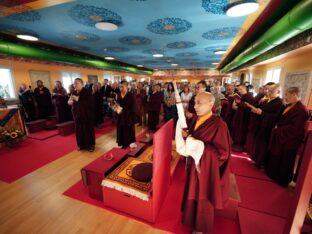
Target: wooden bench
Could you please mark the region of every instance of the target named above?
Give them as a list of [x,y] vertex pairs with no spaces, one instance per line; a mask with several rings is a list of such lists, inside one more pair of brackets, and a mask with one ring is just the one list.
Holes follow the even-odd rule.
[[47,130],[53,130],[57,128],[56,123],[57,125],[57,121],[56,116],[50,116],[49,116],[47,121],[46,119],[45,128]]
[[69,122],[65,122],[60,124],[55,125],[57,126],[59,135],[64,136],[66,136],[72,134],[75,130],[75,122],[73,121],[67,121]]
[[44,130],[45,128],[46,119],[39,119],[41,120],[37,120],[29,122],[26,123],[27,128],[29,133],[32,133]]

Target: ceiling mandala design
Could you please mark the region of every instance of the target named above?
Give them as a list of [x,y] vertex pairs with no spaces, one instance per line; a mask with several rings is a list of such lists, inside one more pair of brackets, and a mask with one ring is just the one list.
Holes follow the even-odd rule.
[[30,11],[26,12],[14,15],[9,16],[6,18],[16,21],[28,22],[32,22],[39,21],[41,19],[41,15],[36,11]]
[[112,11],[105,8],[92,6],[88,6],[79,4],[70,9],[68,13],[71,18],[77,22],[87,26],[95,27],[93,26],[98,22],[108,22],[113,23],[119,26],[121,25],[122,21],[122,17],[116,13]]
[[138,46],[143,45],[147,45],[152,43],[153,42],[149,39],[145,37],[139,36],[128,36],[124,37],[121,37],[119,41],[123,44]]
[[146,57],[145,56],[137,55],[130,55],[132,56],[127,56],[128,59],[139,60],[146,59]]
[[190,48],[196,46],[196,43],[187,41],[178,41],[180,42],[176,42],[167,44],[167,47],[170,48],[175,49],[179,49]]
[[104,49],[104,51],[109,52],[116,52],[114,53],[122,52],[126,52],[130,51],[130,49],[123,47],[108,47]]
[[223,15],[225,14],[225,10],[224,10],[227,5],[228,5],[229,1],[227,0],[202,0],[202,6],[206,11],[206,12],[214,14]]
[[191,57],[199,55],[197,54],[199,53],[191,52],[184,52],[182,53],[177,53],[176,56],[181,57]]
[[241,28],[237,27],[224,27],[222,28],[214,29],[207,32],[202,35],[203,38],[210,40],[218,40],[229,39],[234,38],[236,34],[240,33],[242,31]]
[[192,24],[188,21],[184,20],[180,18],[166,18],[162,19],[158,19],[152,22],[147,25],[147,29],[152,32],[158,34],[165,35],[169,35],[182,33],[189,30],[192,26]]
[[86,32],[78,31],[69,31],[61,33],[64,37],[74,41],[88,42],[92,42],[100,40],[100,37],[94,34]]
[[150,49],[142,51],[142,53],[147,54],[153,55],[154,54],[163,54],[164,52],[164,50],[158,49]]

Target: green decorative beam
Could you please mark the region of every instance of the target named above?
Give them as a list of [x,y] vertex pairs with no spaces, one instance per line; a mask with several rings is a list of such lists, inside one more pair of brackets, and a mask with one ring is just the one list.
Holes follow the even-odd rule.
[[45,50],[41,48],[37,48],[14,43],[8,41],[4,41],[0,40],[0,54],[30,58],[35,59],[43,60],[73,64],[103,69],[122,71],[124,72],[139,73],[149,75],[153,73],[151,70],[144,69],[133,66],[112,61],[107,61],[88,57],[84,58],[83,57],[68,53],[63,53],[60,51]]
[[301,0],[296,6],[276,23],[268,30],[257,40],[249,47],[228,64],[221,69],[221,73],[227,73],[244,64],[278,45],[279,45],[291,38],[311,28],[312,28],[312,0]]

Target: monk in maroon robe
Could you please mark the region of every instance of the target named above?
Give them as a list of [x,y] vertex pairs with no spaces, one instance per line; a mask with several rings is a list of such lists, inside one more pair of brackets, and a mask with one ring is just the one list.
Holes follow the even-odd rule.
[[278,122],[276,128],[272,129],[271,136],[269,146],[269,152],[268,161],[265,166],[266,172],[268,176],[274,180],[279,184],[283,186],[287,186],[291,181],[293,177],[293,173],[296,156],[299,147],[302,142],[304,137],[305,125],[309,117],[308,112],[305,106],[301,103],[300,98],[300,93],[298,87],[291,87],[286,90],[285,95],[285,100],[287,105],[282,114]]
[[146,108],[147,96],[146,92],[143,88],[143,84],[140,82],[139,82],[135,91],[135,95],[137,108],[137,119],[138,117],[139,126],[142,125],[146,125]]
[[232,131],[231,128],[232,128],[232,124],[233,118],[235,114],[236,110],[233,109],[232,106],[235,99],[235,98],[239,98],[239,95],[235,93],[235,86],[230,84],[226,86],[226,92],[227,92],[226,96],[227,100],[223,106],[222,107],[222,112],[221,110],[222,115],[221,115],[223,119],[226,123],[231,134]]
[[103,116],[103,97],[99,87],[98,84],[94,84],[92,87],[92,93],[94,112],[94,126],[100,128],[101,128],[104,121]]
[[283,103],[282,99],[278,96],[280,91],[280,85],[278,84],[270,85],[265,87],[268,89],[268,100],[264,102],[259,108],[246,104],[250,106],[251,110],[254,114],[258,116],[258,120],[255,129],[253,141],[254,145],[254,150],[252,158],[255,162],[257,167],[261,168],[267,160],[268,150],[268,145],[272,129],[273,129],[277,122],[280,116],[283,109]]
[[163,103],[163,96],[161,92],[160,91],[160,86],[161,85],[157,84],[153,86],[153,92],[149,98],[148,105],[148,126],[149,130],[156,131],[156,127],[159,123],[159,117],[162,101]]
[[236,150],[242,150],[242,147],[245,145],[248,131],[248,127],[250,118],[250,112],[251,114],[250,108],[245,104],[248,103],[254,106],[254,100],[252,96],[247,92],[247,87],[244,85],[239,85],[238,88],[238,93],[240,94],[241,98],[235,98],[235,100],[233,104],[233,109],[236,109],[235,115],[234,115],[232,123],[232,136]]
[[68,102],[69,105],[72,105],[72,112],[76,127],[76,139],[78,147],[78,150],[82,150],[86,149],[92,152],[94,151],[95,143],[94,120],[94,112],[93,101],[91,92],[85,89],[83,85],[83,80],[80,78],[76,78],[74,82],[74,86],[75,90],[71,96]]
[[123,80],[120,84],[120,92],[117,99],[117,104],[114,108],[118,115],[117,120],[117,141],[118,145],[124,147],[122,148],[127,148],[131,143],[135,142],[135,134],[136,112],[137,114],[136,108],[136,104],[135,97],[132,93],[128,91],[128,82]]
[[66,90],[63,87],[61,82],[60,81],[56,81],[55,84],[55,88],[53,89],[52,98],[55,108],[56,118],[58,123],[66,122],[68,120],[67,117],[68,106],[67,104],[68,98]]
[[53,109],[52,105],[51,94],[48,88],[44,87],[43,82],[40,80],[38,80],[37,83],[37,88],[35,88],[34,93],[35,99],[38,105],[38,111],[40,120],[41,119],[48,119],[48,118],[52,113],[53,112],[52,109]]
[[182,207],[183,213],[182,222],[193,230],[199,232],[207,232],[212,231],[214,219],[214,209],[223,209],[229,198],[229,161],[231,150],[231,140],[226,123],[222,121],[220,117],[213,115],[211,110],[214,104],[214,98],[212,94],[208,93],[199,93],[195,99],[195,109],[197,114],[193,119],[192,125],[189,129],[189,134],[185,141],[179,136],[180,126],[178,121],[176,136],[177,150],[180,154],[189,157],[190,167],[188,168]]

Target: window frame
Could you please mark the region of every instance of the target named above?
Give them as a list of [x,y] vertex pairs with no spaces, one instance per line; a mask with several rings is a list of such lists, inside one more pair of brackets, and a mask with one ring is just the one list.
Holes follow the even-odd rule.
[[[73,85],[73,83],[75,78],[76,78],[80,77],[81,73],[79,72],[70,71],[62,70],[61,72],[60,70],[61,81],[63,86],[67,92],[69,92],[68,87],[67,85],[67,88],[64,84],[63,75],[63,73],[69,73],[70,75],[70,77]],[[72,74],[73,75],[74,74],[78,74],[78,77],[73,78]]]
[[0,65],[0,69],[8,69],[10,73],[11,77],[11,81],[12,87],[14,94],[15,97],[11,98],[3,98],[7,101],[18,100],[19,96],[18,98],[18,93],[16,85],[16,81],[15,79],[13,67],[11,66]]

